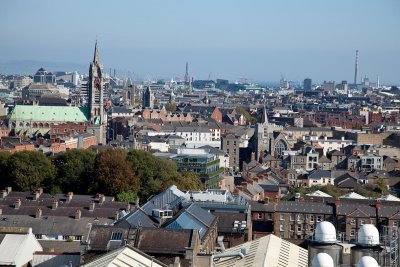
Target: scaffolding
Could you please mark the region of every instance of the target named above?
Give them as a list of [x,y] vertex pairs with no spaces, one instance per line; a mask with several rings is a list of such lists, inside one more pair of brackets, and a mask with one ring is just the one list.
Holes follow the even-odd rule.
[[396,267],[400,266],[399,263],[399,236],[398,227],[396,226],[383,226],[382,229],[382,243],[384,247],[383,262],[382,266],[389,267]]

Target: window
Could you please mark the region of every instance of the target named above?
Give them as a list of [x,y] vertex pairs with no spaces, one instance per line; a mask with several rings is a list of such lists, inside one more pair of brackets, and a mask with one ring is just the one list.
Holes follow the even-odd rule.
[[284,220],[284,214],[280,214],[280,220]]
[[350,222],[351,225],[355,225],[355,219],[351,219]]
[[290,215],[290,221],[294,221],[295,219],[295,215],[296,214],[292,213]]
[[269,213],[266,215],[268,216],[268,220],[272,220],[272,215],[273,214]]
[[323,216],[319,215],[317,217],[317,222],[321,222],[322,221],[322,217]]
[[350,234],[351,237],[354,237],[355,235],[355,229],[351,229]]
[[289,231],[292,232],[294,231],[294,225],[289,225]]
[[298,214],[297,217],[297,221],[302,221],[303,219],[303,214]]
[[314,215],[310,215],[310,222],[314,222]]
[[41,234],[37,234],[35,235],[36,239],[42,239],[42,235]]
[[285,229],[284,224],[280,224],[280,231],[282,232],[286,230],[284,229],[284,227]]
[[302,230],[302,225],[301,224],[297,226],[297,232],[301,232]]
[[112,240],[122,240],[122,232],[112,232],[111,239]]
[[258,219],[262,219],[263,218],[262,213],[258,213]]
[[394,221],[393,224],[394,227],[398,227],[399,225],[398,221]]
[[360,225],[364,225],[365,224],[365,220],[360,220]]

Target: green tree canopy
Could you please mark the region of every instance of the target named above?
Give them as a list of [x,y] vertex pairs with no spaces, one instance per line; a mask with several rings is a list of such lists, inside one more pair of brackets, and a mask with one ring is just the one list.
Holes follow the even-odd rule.
[[134,174],[132,170],[130,162],[127,161],[127,154],[125,150],[119,149],[109,149],[98,153],[95,159],[94,172],[94,183],[92,189],[93,192],[100,192],[106,194],[114,195],[115,196],[122,192],[130,192],[128,191],[137,192],[139,189],[139,180]]
[[5,188],[7,186],[8,180],[8,172],[7,174],[8,168],[7,170],[8,164],[8,160],[11,155],[11,153],[7,152],[0,152],[0,184],[1,188]]
[[93,181],[93,172],[94,162],[96,154],[90,151],[81,149],[72,149],[61,154],[57,155],[53,162],[55,166],[57,171],[57,175],[56,184],[60,187],[63,192],[67,192],[72,191],[81,194],[85,194],[89,193],[88,189]]
[[170,112],[174,112],[178,109],[177,108],[176,104],[172,103],[166,103],[165,106],[166,111]]
[[8,175],[8,181],[16,190],[27,191],[32,191],[42,186],[46,188],[50,188],[54,184],[55,169],[51,162],[43,153],[32,151],[23,151],[21,152],[17,152],[11,155],[8,160],[8,169],[7,173]]
[[236,111],[238,114],[242,114],[246,119],[248,123],[253,124],[255,124],[257,122],[257,118],[251,116],[249,112],[245,109],[242,107],[238,107],[237,106]]

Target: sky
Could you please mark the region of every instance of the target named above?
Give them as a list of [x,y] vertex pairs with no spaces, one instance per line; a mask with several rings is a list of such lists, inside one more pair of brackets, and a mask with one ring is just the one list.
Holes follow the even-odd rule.
[[379,74],[381,83],[400,83],[400,0],[337,0],[333,1],[313,0],[254,0],[250,1],[222,0],[203,0],[199,1],[169,0],[123,1],[113,0],[70,0],[66,1],[50,0],[1,0],[0,5],[0,62],[15,60],[30,60],[87,64],[92,60],[95,41],[98,40],[101,60],[106,70],[116,68],[124,75],[132,76],[136,79],[151,79],[184,77],[185,65],[189,61],[189,72],[195,79],[224,78],[234,81],[243,77],[251,81],[278,81],[283,75],[287,80],[300,81],[308,77],[317,82],[328,80],[347,80],[351,83],[354,77],[355,50],[359,49],[359,79],[366,74],[373,82]]

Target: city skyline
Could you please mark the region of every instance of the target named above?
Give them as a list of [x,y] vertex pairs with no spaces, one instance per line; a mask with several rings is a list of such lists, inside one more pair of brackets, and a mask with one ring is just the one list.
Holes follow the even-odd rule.
[[252,5],[227,1],[192,3],[179,1],[138,3],[123,1],[113,4],[103,1],[73,1],[66,5],[58,4],[48,1],[33,2],[15,1],[4,1],[0,13],[0,33],[7,41],[0,44],[0,61],[5,62],[12,60],[30,60],[87,64],[95,40],[99,39],[100,51],[106,70],[113,68],[132,74],[139,78],[184,78],[185,62],[189,62],[189,72],[195,79],[222,78],[234,80],[244,76],[251,81],[278,81],[282,75],[289,80],[300,81],[308,77],[318,82],[325,80],[346,80],[353,82],[355,51],[359,49],[359,79],[366,75],[374,82],[378,74],[382,83],[399,83],[400,39],[395,30],[400,27],[400,21],[396,16],[400,8],[398,1],[385,1],[385,5],[369,1],[338,1],[331,3],[286,1],[282,3],[255,1]]

